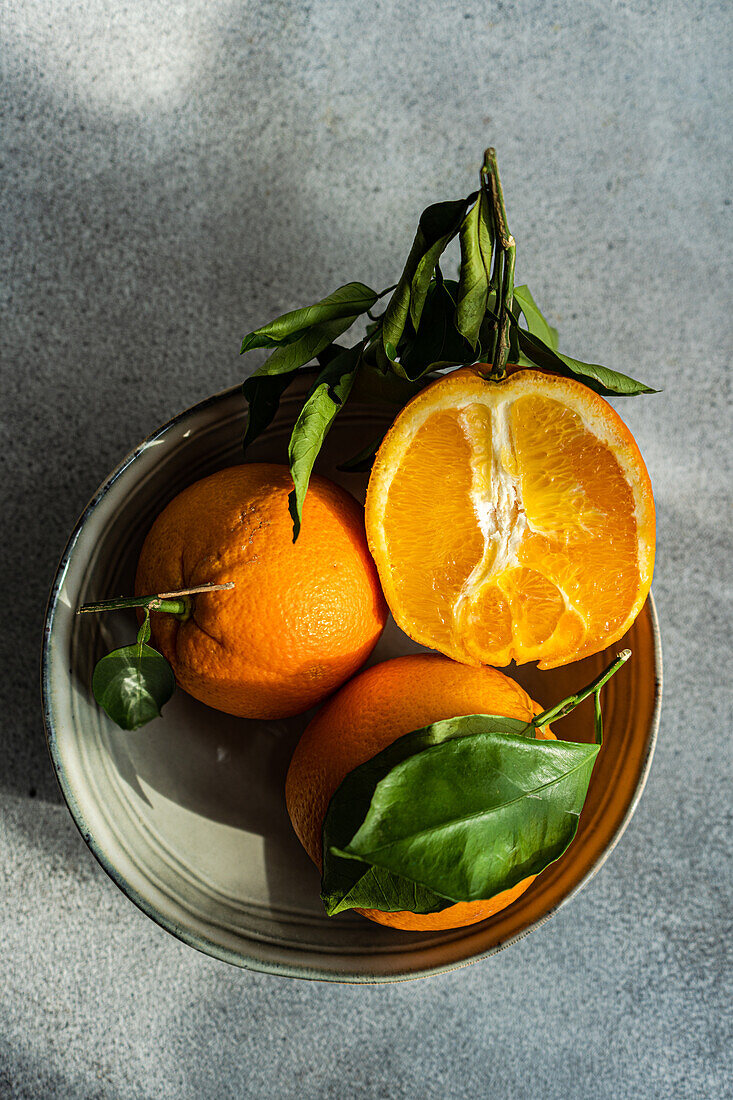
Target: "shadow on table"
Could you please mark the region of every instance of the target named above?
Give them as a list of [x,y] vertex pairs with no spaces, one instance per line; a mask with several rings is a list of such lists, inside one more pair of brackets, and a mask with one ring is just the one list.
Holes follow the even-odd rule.
[[[0,1096],[11,1097],[15,1100],[38,1100],[42,1097],[46,1100],[68,1100],[72,1097],[86,1095],[98,1097],[113,1096],[111,1085],[108,1091],[99,1080],[94,1080],[93,1091],[87,1092],[79,1079],[71,1080],[57,1069],[49,1064],[40,1052],[35,1056],[27,1052],[22,1053],[5,1040],[0,1040]],[[0,1030],[4,1029],[0,1018]]]
[[[255,51],[248,46],[242,17],[233,14],[230,29],[238,48],[217,52],[217,81],[207,87],[206,112],[234,123],[228,138],[214,136],[208,153],[184,142],[187,104],[122,113],[76,94],[73,87],[39,80],[36,70],[17,57],[5,88],[6,101],[18,105],[2,127],[10,163],[11,191],[6,216],[15,246],[13,292],[2,330],[6,412],[0,504],[4,530],[3,588],[12,595],[0,634],[3,728],[0,788],[31,798],[60,801],[46,751],[39,703],[38,664],[44,608],[57,561],[77,517],[103,477],[143,436],[184,407],[238,381],[247,367],[237,356],[239,338],[248,328],[303,296],[302,282],[331,283],[329,245],[312,213],[313,189],[261,139],[247,146],[248,120],[281,66],[276,43],[264,37]],[[204,121],[194,114],[193,123],[206,132]],[[357,241],[338,246],[350,254]],[[46,131],[52,124],[55,142],[49,143]]]

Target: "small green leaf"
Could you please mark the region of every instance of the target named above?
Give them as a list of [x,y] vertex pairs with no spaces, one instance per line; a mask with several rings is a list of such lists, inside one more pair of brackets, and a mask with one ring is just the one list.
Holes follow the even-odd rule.
[[151,635],[150,614],[150,610],[146,606],[144,614],[143,620],[139,628],[136,643],[136,644],[141,654],[142,652],[142,648],[150,639]]
[[395,358],[409,317],[415,330],[419,328],[422,311],[434,271],[440,256],[449,242],[458,232],[468,206],[477,197],[474,193],[466,199],[435,204],[427,208],[421,216],[417,232],[402,274],[389,302],[382,321],[382,346],[388,361],[399,368]]
[[293,542],[297,539],[301,526],[303,505],[314,463],[336,415],[349,396],[360,360],[363,345],[359,344],[354,347],[345,350],[328,363],[319,374],[294,426],[289,442],[289,459],[294,488],[289,497],[289,507],[293,522]]
[[114,722],[123,730],[134,730],[160,715],[162,706],[169,700],[175,688],[175,678],[169,662],[157,651],[146,644],[150,637],[149,611],[139,631],[136,643],[111,652],[98,662],[93,673],[92,689],[96,700]]
[[[346,806],[339,787],[324,821],[324,895],[331,910],[344,904],[347,861],[353,860],[356,867],[352,889],[369,868],[374,868],[413,882],[450,903],[488,898],[541,871],[561,856],[574,837],[599,746],[535,739],[531,725],[498,716],[475,715],[441,722],[405,736],[349,775]],[[380,908],[380,898],[375,896],[368,905],[360,888],[359,907]],[[334,880],[342,901],[329,887]],[[345,845],[341,838],[351,831],[352,837]],[[344,861],[335,867],[328,860]]]
[[514,299],[525,318],[529,332],[537,337],[555,351],[553,347],[553,342],[557,337],[557,330],[552,329],[541,312],[527,286],[514,287]]
[[577,378],[596,392],[603,396],[631,396],[658,392],[633,378],[599,365],[582,362],[555,351],[536,336],[522,329],[517,326],[517,335],[520,349],[532,364],[555,371],[567,377]]
[[475,360],[482,362],[490,362],[495,339],[495,332],[498,318],[493,310],[496,303],[496,297],[495,292],[489,292],[486,314],[480,327],[478,340],[475,352]]
[[475,349],[478,340],[480,328],[484,318],[488,301],[493,241],[491,219],[486,196],[482,191],[462,222],[460,232],[461,260],[455,323],[458,330]]
[[276,318],[267,324],[245,336],[241,347],[240,354],[259,348],[279,347],[293,342],[306,330],[314,326],[338,319],[349,317],[355,318],[359,315],[371,309],[378,299],[378,294],[360,282],[352,282],[340,287],[327,297],[312,305],[288,312]]
[[282,374],[294,371],[305,365],[322,353],[330,344],[344,333],[357,320],[357,315],[350,315],[322,323],[305,330],[293,341],[278,347],[251,377]]
[[441,911],[452,904],[449,900],[440,896],[416,883],[378,867],[361,868],[358,878],[354,881],[351,871],[355,861],[332,856],[332,863],[330,875],[331,892],[322,894],[322,900],[328,916],[333,916],[350,909],[377,909],[381,912],[396,912],[407,911],[424,914]]
[[414,328],[418,330],[422,311],[428,288],[438,265],[439,259],[449,242],[459,230],[466,208],[466,199],[436,204],[426,209],[421,218],[418,232],[421,233],[426,250],[418,261],[410,284],[410,318]]
[[242,385],[243,393],[248,403],[247,421],[243,438],[243,451],[246,452],[249,446],[270,424],[277,413],[282,395],[294,379],[294,373],[279,375],[262,375],[256,374],[246,379]]

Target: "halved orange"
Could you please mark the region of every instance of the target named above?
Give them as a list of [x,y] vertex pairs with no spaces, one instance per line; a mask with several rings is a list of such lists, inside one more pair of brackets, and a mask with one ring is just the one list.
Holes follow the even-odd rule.
[[542,669],[569,663],[605,648],[624,634],[641,610],[651,585],[655,543],[655,513],[651,483],[635,439],[611,405],[580,382],[531,370],[517,370],[500,383],[485,379],[474,367],[458,369],[425,389],[402,410],[381,445],[370,478],[366,507],[367,536],[389,607],[398,625],[414,640],[468,665],[537,662]]

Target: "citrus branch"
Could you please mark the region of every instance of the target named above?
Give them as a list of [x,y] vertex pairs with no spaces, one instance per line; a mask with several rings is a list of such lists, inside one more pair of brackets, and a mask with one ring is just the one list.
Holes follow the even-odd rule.
[[494,338],[491,376],[496,379],[503,379],[509,352],[511,315],[514,297],[514,277],[516,254],[516,243],[508,229],[505,203],[498,168],[495,149],[491,147],[484,152],[484,164],[481,171],[481,184],[488,198],[495,232],[496,250],[492,275],[492,287],[496,293],[496,313],[498,317]]
[[536,728],[542,727],[553,721],[564,717],[577,707],[581,702],[593,694],[598,698],[601,689],[632,655],[631,650],[627,649],[621,651],[613,662],[589,684],[578,692],[567,697],[551,708],[547,709],[532,719],[530,725]]
[[192,602],[190,597],[199,594],[233,589],[235,585],[233,581],[220,584],[210,583],[178,591],[135,597],[125,597],[83,605],[77,609],[77,614],[105,612],[133,608],[145,608],[148,612],[153,610],[172,614],[180,618],[186,618],[190,615]]

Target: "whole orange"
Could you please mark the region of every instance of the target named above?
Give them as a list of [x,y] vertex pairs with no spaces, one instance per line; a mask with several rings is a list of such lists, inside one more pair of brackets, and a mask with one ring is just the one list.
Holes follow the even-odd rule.
[[363,664],[381,634],[387,614],[375,567],[366,546],[362,508],[348,492],[321,476],[312,477],[305,502],[301,532],[295,544],[287,500],[293,486],[288,468],[282,465],[253,463],[226,468],[193,484],[177,496],[157,518],[143,545],[136,577],[136,594],[179,591],[207,583],[234,582],[234,589],[192,596],[192,613],[185,622],[160,612],[151,616],[153,642],[171,663],[178,684],[198,700],[225,712],[245,718],[274,719],[298,714],[325,699]]
[[[469,667],[438,655],[421,654],[391,659],[361,672],[328,701],[308,725],[293,755],[286,781],[286,804],[295,831],[312,860],[320,867],[322,863],[322,824],[331,798],[347,774],[403,735],[442,719],[479,713],[495,714],[527,720],[542,710],[517,683],[492,667]],[[364,916],[379,923],[403,930],[438,930],[464,926],[483,920],[514,902],[534,881],[534,875],[490,899],[452,905],[441,912],[430,914],[360,910]],[[554,738],[549,728],[537,732],[537,737]]]

